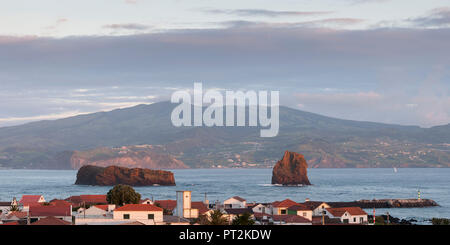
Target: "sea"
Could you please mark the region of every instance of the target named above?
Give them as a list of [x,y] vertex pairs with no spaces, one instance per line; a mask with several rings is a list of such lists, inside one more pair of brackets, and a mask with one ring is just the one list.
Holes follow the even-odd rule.
[[[288,198],[298,202],[303,202],[307,198],[318,201],[353,201],[362,199],[417,198],[419,190],[421,198],[432,199],[438,203],[440,207],[376,209],[376,215],[386,214],[388,211],[391,216],[406,219],[416,219],[418,224],[429,224],[432,217],[450,218],[450,168],[400,168],[396,171],[388,168],[366,168],[356,169],[347,168],[343,169],[308,169],[308,175],[312,186],[284,187],[271,184],[272,169],[183,169],[171,170],[175,174],[176,186],[157,186],[135,187],[135,190],[141,194],[142,198],[149,198],[155,200],[176,199],[176,190],[191,190],[193,200],[202,201],[207,198],[211,204],[217,200],[222,201],[233,196],[239,196],[244,198],[249,202],[271,202]],[[48,202],[54,198],[63,199],[73,195],[90,194],[106,194],[111,187],[103,186],[74,185],[77,171],[73,170],[0,170],[0,201],[10,201],[14,196],[18,199],[25,194],[41,194]],[[372,215],[373,208],[365,211]]]

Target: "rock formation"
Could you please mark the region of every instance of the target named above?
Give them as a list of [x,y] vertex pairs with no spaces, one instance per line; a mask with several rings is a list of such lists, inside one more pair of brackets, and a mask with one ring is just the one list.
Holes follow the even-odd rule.
[[303,155],[293,152],[286,151],[282,159],[276,163],[273,169],[272,180],[272,184],[293,185],[311,185],[308,179],[307,172],[307,164],[305,159]]
[[116,166],[103,167],[87,165],[82,167],[78,170],[77,177],[75,184],[78,185],[91,185],[110,186],[118,184],[124,184],[132,186],[142,186],[161,185],[170,186],[175,185],[175,181],[173,173],[169,171],[145,169],[139,168],[128,168]]

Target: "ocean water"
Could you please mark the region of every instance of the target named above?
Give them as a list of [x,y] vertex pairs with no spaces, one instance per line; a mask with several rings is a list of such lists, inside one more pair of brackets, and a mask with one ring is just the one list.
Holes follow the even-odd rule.
[[[134,187],[144,198],[157,199],[175,199],[175,190],[188,190],[192,191],[193,200],[203,201],[206,194],[211,203],[217,200],[222,201],[232,196],[238,195],[244,198],[249,202],[269,202],[289,198],[295,201],[302,202],[307,198],[324,201],[352,201],[362,199],[409,198],[416,198],[420,188],[421,197],[435,200],[441,206],[437,207],[421,208],[377,209],[376,214],[384,214],[388,212],[393,216],[401,218],[413,218],[425,225],[431,217],[441,217],[450,218],[450,169],[424,168],[400,168],[396,174],[392,169],[308,169],[309,181],[314,185],[301,187],[284,187],[271,185],[271,169],[197,169],[173,170],[177,186],[162,186]],[[0,170],[0,201],[8,201],[15,197],[19,199],[24,194],[42,194],[48,201],[55,198],[66,198],[73,195],[88,194],[106,194],[111,187],[87,186],[80,186],[74,185],[77,171],[72,170]],[[371,214],[374,210],[365,210]]]

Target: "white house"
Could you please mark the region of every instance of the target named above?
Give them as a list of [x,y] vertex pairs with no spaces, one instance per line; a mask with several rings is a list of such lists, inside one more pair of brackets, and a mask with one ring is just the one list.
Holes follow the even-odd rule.
[[246,208],[246,200],[238,196],[235,196],[228,199],[223,202],[224,206],[225,209],[236,208]]
[[112,217],[112,213],[115,208],[115,204],[111,204],[107,205],[95,205],[90,207],[86,209],[80,207],[77,211],[76,218],[99,218]]
[[324,202],[320,201],[309,201],[308,199],[303,203],[301,203],[311,209],[313,213],[313,216],[322,216],[323,212],[327,210],[325,209],[331,208],[331,206]]
[[326,209],[326,214],[331,218],[339,218],[343,224],[367,224],[368,218],[368,216],[366,212],[359,207],[343,207],[339,208],[330,208]]
[[252,207],[252,208],[253,213],[270,214],[271,214],[271,210],[269,206],[268,208],[268,205],[267,205],[260,203]]
[[145,224],[150,225],[155,225],[159,223],[163,223],[163,209],[153,205],[149,204],[128,204],[121,207],[114,209],[113,214],[113,219],[116,221],[138,221]]

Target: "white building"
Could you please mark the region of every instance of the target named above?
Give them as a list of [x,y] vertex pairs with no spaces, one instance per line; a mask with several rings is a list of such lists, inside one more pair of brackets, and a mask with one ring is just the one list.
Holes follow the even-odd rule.
[[308,199],[302,204],[305,205],[313,211],[313,216],[322,216],[323,212],[327,210],[325,209],[331,208],[331,206],[324,202],[318,201],[309,201]]
[[121,207],[114,209],[113,214],[113,219],[116,221],[138,221],[145,224],[150,225],[154,225],[163,223],[163,209],[153,205],[149,204],[128,204]]
[[235,196],[228,199],[223,202],[224,206],[225,209],[236,208],[246,208],[246,200],[238,196]]
[[95,205],[90,207],[86,209],[80,207],[77,211],[76,218],[99,218],[112,217],[112,213],[115,208],[115,204],[110,204],[106,205]]
[[339,218],[342,223],[347,224],[367,224],[368,218],[368,216],[366,212],[359,207],[342,207],[340,208],[330,208],[326,209],[326,214],[331,218]]
[[268,214],[272,214],[271,212],[271,208],[266,205],[260,203],[252,207],[253,214],[254,213]]

